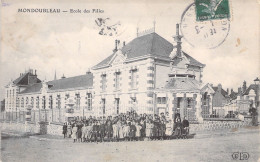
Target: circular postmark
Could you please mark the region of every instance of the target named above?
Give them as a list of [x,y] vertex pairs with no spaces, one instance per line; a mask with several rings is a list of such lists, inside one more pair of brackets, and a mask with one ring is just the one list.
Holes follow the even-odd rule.
[[182,34],[184,38],[191,46],[196,47],[208,48],[209,49],[215,48],[221,45],[225,40],[229,33],[230,27],[230,22],[228,18],[217,20],[197,21],[196,22],[195,3],[192,3],[192,4],[188,6],[182,15],[181,20],[180,29]]

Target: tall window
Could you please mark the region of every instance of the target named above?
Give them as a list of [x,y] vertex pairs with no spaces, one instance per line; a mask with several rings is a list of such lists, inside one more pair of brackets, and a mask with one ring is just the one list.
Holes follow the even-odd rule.
[[91,93],[87,93],[87,98],[86,96],[87,102],[87,109],[90,110],[92,109],[92,94]]
[[35,98],[31,97],[31,103],[32,109],[34,106],[34,99]]
[[49,96],[49,108],[52,109],[53,107],[53,100],[52,96]]
[[76,94],[76,108],[79,109],[80,107],[80,94]]
[[26,99],[26,106],[28,106],[29,100],[27,96]]
[[24,107],[24,98],[22,98],[21,101],[21,107]]
[[118,90],[120,89],[120,72],[116,72],[115,75],[115,89]]
[[102,99],[102,106],[103,116],[106,112],[106,105],[105,107],[106,103],[106,100],[104,99]]
[[101,75],[101,83],[102,85],[101,84],[102,91],[105,91],[106,89],[106,74],[102,74],[104,75]]
[[177,97],[177,108],[180,108],[182,98],[181,97]]
[[37,96],[36,101],[36,108],[39,108],[39,96]]
[[118,114],[119,114],[119,110],[120,98],[115,98],[116,112]]
[[45,96],[43,96],[42,101],[42,108],[45,109],[46,109],[46,101]]
[[166,104],[166,97],[157,97],[157,103],[160,104]]
[[59,110],[61,107],[61,99],[60,95],[57,95],[57,99],[56,97],[57,102],[56,105],[58,106],[56,106]]
[[137,70],[135,69],[136,70],[132,70],[131,73],[131,88],[133,89],[137,88]]
[[187,98],[187,107],[190,108],[192,107],[192,98]]

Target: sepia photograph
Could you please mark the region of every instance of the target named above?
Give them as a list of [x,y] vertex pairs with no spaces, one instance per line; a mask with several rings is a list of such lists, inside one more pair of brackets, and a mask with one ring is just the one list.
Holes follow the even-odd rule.
[[134,0],[130,1],[114,0],[107,1],[81,0],[70,1],[46,0],[33,1],[29,0],[1,0],[0,15],[1,42],[0,47],[0,99],[1,103],[0,120],[0,161],[7,162],[71,162],[75,161],[90,162],[134,162],[176,162],[189,161],[193,162],[260,161],[260,128],[259,124],[260,98],[260,0],[254,0]]

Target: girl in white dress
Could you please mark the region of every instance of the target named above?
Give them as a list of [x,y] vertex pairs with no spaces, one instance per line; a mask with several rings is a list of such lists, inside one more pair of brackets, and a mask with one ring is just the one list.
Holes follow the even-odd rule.
[[167,121],[166,126],[166,132],[165,133],[167,137],[167,139],[169,139],[173,132],[173,125],[172,120],[168,120],[170,121]]
[[136,136],[137,140],[140,140],[141,135],[141,131],[142,125],[141,127],[137,121],[135,127],[136,125]]

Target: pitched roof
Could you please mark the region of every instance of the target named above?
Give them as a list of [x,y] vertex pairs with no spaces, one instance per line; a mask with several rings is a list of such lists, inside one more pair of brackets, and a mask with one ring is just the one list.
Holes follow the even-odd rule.
[[40,91],[42,87],[42,83],[36,83],[32,85],[27,87],[26,89],[19,93],[22,93],[20,94],[27,93],[31,93],[40,92]]
[[244,95],[248,95],[251,89],[252,90],[253,89],[256,93],[257,89],[259,86],[255,84],[251,84],[246,90],[243,94]]
[[99,63],[96,65],[95,66],[95,67],[99,67],[102,66],[107,65],[115,54],[114,52],[113,54],[112,54]]
[[233,91],[232,91],[230,95],[229,95],[231,99],[236,99],[238,95],[238,93]]
[[205,64],[203,64],[198,61],[186,53],[182,51],[185,56],[189,61],[189,64],[194,66],[205,67]]
[[166,89],[177,90],[200,90],[200,85],[199,81],[195,80],[196,79],[186,78],[171,78],[166,84],[164,88]]
[[[123,47],[122,48],[122,53],[127,56],[126,60],[147,55],[149,54],[154,56],[163,57],[169,57],[170,54],[173,49],[173,45],[165,39],[157,34],[158,33],[152,33],[138,37],[134,39]],[[92,68],[95,68],[100,67],[108,65],[109,62],[115,54],[114,52],[113,54],[108,57]]]
[[93,75],[94,74],[90,73],[89,74],[77,76],[73,77],[65,78],[57,80],[55,80],[47,82],[48,85],[50,85],[50,90],[55,90],[64,89],[77,88],[82,87],[89,88],[93,86]]
[[173,45],[165,39],[157,34],[158,33],[149,33],[151,34],[144,35],[136,38],[127,44],[122,48],[122,52],[123,54],[127,54],[127,59],[141,56],[149,54],[156,56],[162,56],[169,57],[170,54],[173,49]]
[[[17,84],[20,85],[28,85],[29,80],[28,82],[29,75],[33,75],[29,72],[23,74],[22,75],[13,81],[13,83],[17,85]],[[37,83],[40,83],[41,81],[41,80],[37,78]]]
[[[221,89],[221,94],[224,96],[228,96],[228,93],[223,89]],[[218,87],[211,87],[213,88],[216,93],[218,89]]]
[[[87,88],[91,88],[93,85],[93,74],[91,73],[87,73],[89,74],[77,76],[73,77],[65,78],[57,80],[54,80],[47,82],[49,89],[50,90],[58,90],[76,88],[80,88],[82,87]],[[40,91],[42,87],[42,83],[37,83],[30,86],[29,86],[23,91],[20,93],[31,93],[40,92]]]

